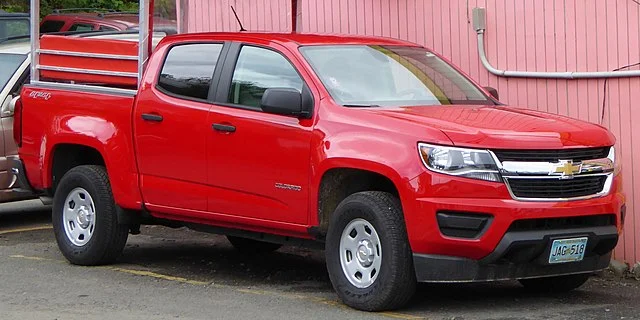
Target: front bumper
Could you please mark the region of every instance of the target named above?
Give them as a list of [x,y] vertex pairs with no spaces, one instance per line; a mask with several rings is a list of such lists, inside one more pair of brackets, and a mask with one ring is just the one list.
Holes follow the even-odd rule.
[[[407,182],[405,190],[412,190],[401,195],[408,237],[412,252],[417,279],[422,282],[466,282],[508,280],[594,272],[607,267],[624,225],[624,211],[625,197],[621,187],[621,179],[618,175],[613,179],[610,192],[598,198],[569,201],[520,201],[512,198],[505,184],[468,179],[426,172]],[[587,237],[587,246],[583,260],[576,262],[549,264],[549,254],[553,240]]]
[[[623,216],[625,197],[621,189],[621,177],[615,177],[609,194],[598,198],[570,201],[553,201],[543,202],[514,200],[510,196],[505,184],[425,173],[408,182],[403,189],[412,191],[401,195],[408,237],[413,253],[434,256],[449,256],[474,260],[482,260],[494,252],[507,233],[515,231],[546,231],[609,226],[616,230],[617,234],[621,234],[624,223]],[[460,232],[459,227],[478,228],[479,232],[466,234]],[[602,216],[609,220],[602,222]]]
[[[615,226],[603,226],[605,227],[581,228],[562,230],[530,231],[507,232],[493,252],[480,260],[450,256],[423,254],[414,254],[413,258],[417,280],[421,282],[470,282],[508,280],[593,272],[606,268],[610,262],[612,249],[616,246],[618,239],[618,233]],[[557,239],[572,238],[587,237],[587,245],[583,261],[555,264],[548,264],[552,240]]]
[[18,158],[10,158],[9,161],[9,167],[11,171],[11,175],[15,177],[17,184],[16,189],[33,194],[36,193],[30,184],[26,176],[24,164],[22,160]]
[[16,173],[19,172],[24,173],[24,168],[21,161],[19,159],[12,157],[8,157],[9,172],[5,172],[7,181],[5,185],[7,188],[0,190],[0,203],[32,199],[37,198],[35,193],[26,180],[26,176],[18,174]]

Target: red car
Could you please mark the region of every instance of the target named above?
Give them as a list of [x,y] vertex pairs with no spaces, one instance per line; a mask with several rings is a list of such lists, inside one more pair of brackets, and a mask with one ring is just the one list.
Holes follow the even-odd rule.
[[[46,33],[76,31],[115,31],[138,30],[138,13],[109,12],[85,13],[81,12],[77,13],[73,13],[63,10],[48,15],[41,21],[40,30],[42,34]],[[154,30],[160,32],[164,32],[167,34],[177,34],[176,22],[171,20],[163,19],[155,17],[154,22]]]
[[[473,282],[515,279],[531,290],[566,291],[582,286],[593,272],[607,267],[624,225],[625,201],[614,135],[601,126],[565,117],[504,105],[435,52],[415,44],[387,38],[293,34],[207,33],[165,37],[153,52],[139,84],[136,77],[137,64],[125,64],[137,51],[136,47],[113,41],[43,36],[42,53],[84,49],[83,55],[53,58],[40,54],[41,76],[49,81],[26,86],[16,109],[15,134],[21,160],[13,163],[13,171],[23,185],[53,200],[53,226],[60,250],[72,264],[91,265],[110,263],[119,258],[129,233],[137,233],[141,224],[163,224],[225,234],[236,248],[252,253],[276,250],[283,243],[325,248],[327,270],[338,296],[348,305],[361,310],[390,310],[407,304],[418,282]],[[94,54],[109,48],[109,56]]]

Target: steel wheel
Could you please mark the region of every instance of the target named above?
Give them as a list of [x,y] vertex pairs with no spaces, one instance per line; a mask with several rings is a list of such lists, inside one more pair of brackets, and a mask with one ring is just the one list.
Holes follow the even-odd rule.
[[382,260],[382,250],[378,234],[375,229],[370,223],[363,219],[358,218],[351,221],[343,231],[340,242],[340,260],[343,273],[351,284],[358,288],[366,288],[372,285],[375,281],[380,271]]
[[88,191],[79,187],[71,191],[66,198],[63,209],[63,224],[65,233],[69,241],[75,245],[81,247],[87,244],[93,235],[95,227],[95,222],[96,218],[95,213],[95,204]]

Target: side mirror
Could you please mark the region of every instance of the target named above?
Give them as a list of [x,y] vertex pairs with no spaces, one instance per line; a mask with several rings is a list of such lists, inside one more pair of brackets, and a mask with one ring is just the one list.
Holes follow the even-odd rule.
[[12,95],[8,95],[5,99],[2,105],[1,112],[1,117],[9,117],[13,116],[16,102],[21,98],[19,96],[13,97]]
[[491,87],[484,87],[484,89],[490,93],[496,100],[499,100],[499,96],[498,92],[495,88]]
[[298,116],[302,114],[302,94],[297,90],[290,88],[269,88],[263,94],[261,102],[261,109],[266,112],[275,114],[291,116]]

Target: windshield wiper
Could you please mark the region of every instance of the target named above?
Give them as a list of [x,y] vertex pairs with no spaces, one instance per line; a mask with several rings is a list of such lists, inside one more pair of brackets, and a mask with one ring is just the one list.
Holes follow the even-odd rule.
[[381,107],[380,105],[372,104],[369,105],[365,104],[343,104],[343,106],[347,107],[351,107],[368,108],[377,108]]
[[17,36],[12,36],[1,38],[0,37],[0,42],[4,42],[14,40],[29,39],[30,37],[30,35],[21,35]]

